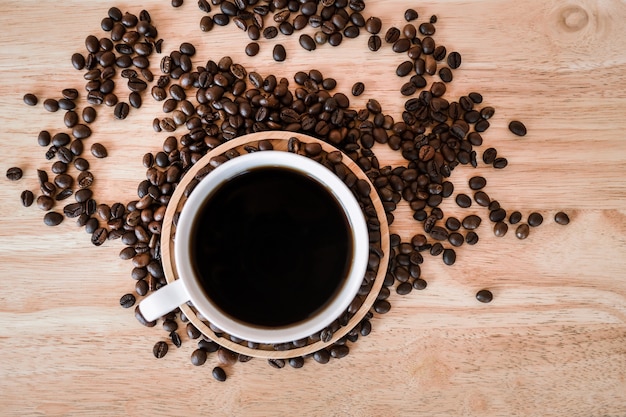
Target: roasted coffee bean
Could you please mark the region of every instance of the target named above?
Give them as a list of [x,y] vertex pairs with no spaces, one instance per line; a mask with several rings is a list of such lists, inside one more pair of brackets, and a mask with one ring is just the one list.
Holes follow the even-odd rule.
[[477,242],[478,244],[479,239],[478,235],[473,231],[469,231],[466,235],[465,240],[468,245],[475,245]]
[[25,190],[21,193],[20,198],[23,206],[25,207],[29,207],[33,204],[34,200],[34,194],[29,190]]
[[256,42],[251,42],[246,45],[245,50],[246,55],[251,56],[255,56],[259,53],[260,47],[260,45]]
[[522,240],[527,238],[530,232],[529,225],[525,223],[521,223],[517,228],[515,233],[517,238]]
[[385,42],[392,44],[396,42],[399,38],[401,33],[399,29],[395,27],[390,27],[387,31],[385,35]]
[[508,225],[502,221],[498,221],[494,226],[493,232],[496,237],[501,237],[505,236],[508,231]]
[[476,297],[477,300],[482,303],[489,303],[493,300],[493,296],[492,292],[486,289],[484,289],[477,292]]
[[299,38],[299,43],[302,48],[308,51],[312,51],[316,49],[316,43],[315,41],[310,35],[306,34],[302,34]]
[[50,99],[48,99],[44,100],[43,106],[46,111],[50,112],[54,112],[58,111],[59,107],[59,104],[57,100],[48,98]]
[[525,126],[522,122],[515,120],[514,120],[509,123],[508,127],[511,132],[518,136],[524,136],[527,134],[527,130]]
[[115,107],[113,114],[116,119],[121,120],[125,119],[128,115],[129,111],[129,105],[125,102],[119,102]]
[[365,24],[365,28],[367,32],[374,35],[379,33],[382,27],[382,21],[380,18],[372,16],[368,18]]
[[382,41],[379,35],[371,35],[368,40],[368,49],[372,51],[377,51],[381,48],[382,44]]
[[71,57],[71,62],[73,67],[77,70],[82,70],[85,66],[85,59],[83,55],[79,53],[73,53]]
[[519,211],[515,211],[511,213],[509,217],[509,223],[512,225],[514,225],[518,223],[522,220],[522,215]]
[[454,264],[456,260],[456,252],[452,249],[447,248],[449,249],[444,249],[442,257],[444,263],[449,266]]
[[467,215],[462,221],[462,225],[465,229],[469,230],[473,230],[477,229],[480,225],[482,220],[479,216],[475,215]]
[[54,201],[51,197],[44,195],[39,195],[36,200],[38,208],[44,211],[47,211],[51,209],[54,205]]
[[365,87],[365,86],[363,82],[355,82],[352,87],[351,92],[353,96],[359,96],[364,93]]
[[505,168],[508,164],[508,160],[506,158],[502,157],[499,157],[495,159],[493,163],[493,167],[497,169],[501,169]]
[[91,240],[92,244],[96,246],[100,246],[107,240],[108,234],[107,230],[101,227],[101,228],[96,229],[92,234]]
[[404,17],[407,22],[409,22],[417,19],[419,16],[417,11],[413,9],[409,8],[404,13]]
[[474,176],[469,179],[469,183],[470,189],[475,190],[479,190],[485,187],[486,185],[486,180],[484,177],[480,176]]
[[293,358],[289,358],[288,361],[289,365],[293,368],[294,368],[298,369],[303,367],[304,365],[304,358],[302,357],[295,357]]
[[153,355],[158,359],[162,358],[167,354],[168,350],[168,344],[164,341],[159,341],[154,345],[153,350]]
[[232,365],[236,363],[237,361],[238,354],[222,347],[217,351],[217,357],[219,362],[225,365]]
[[7,169],[6,176],[10,181],[16,181],[22,178],[23,174],[23,170],[21,168],[17,167],[12,167]]
[[474,199],[478,205],[485,207],[488,207],[491,202],[489,195],[482,191],[477,191],[474,195]]
[[374,310],[379,314],[385,314],[390,311],[391,307],[391,304],[386,300],[377,300],[374,304]]
[[336,344],[338,345],[334,345],[330,348],[330,352],[331,357],[335,358],[340,359],[348,355],[349,353],[349,347],[346,345],[342,345]]
[[436,240],[443,241],[448,239],[448,233],[446,229],[440,226],[433,226],[429,233],[430,233],[431,237]]
[[129,293],[124,295],[120,298],[120,305],[124,308],[129,308],[133,306],[135,304],[136,300],[135,296]]
[[206,351],[202,349],[197,349],[192,352],[191,357],[191,363],[195,366],[203,366],[206,361],[208,356]]
[[448,66],[452,69],[457,69],[461,64],[461,56],[458,52],[454,51],[449,54],[448,55],[447,60]]
[[56,201],[60,201],[64,200],[68,198],[73,194],[73,190],[69,188],[65,188],[63,189],[62,189],[56,194],[55,199]]
[[72,128],[72,135],[77,139],[85,139],[91,136],[92,132],[90,127],[89,126],[82,124],[78,124]]
[[458,206],[463,208],[467,208],[471,206],[472,202],[471,198],[467,195],[462,193],[457,195],[455,200]]
[[396,293],[400,295],[406,295],[410,293],[412,291],[413,287],[411,283],[407,282],[401,282],[396,288]]
[[272,55],[274,60],[278,62],[283,62],[286,58],[286,51],[283,45],[279,44],[276,44],[273,49],[273,51]]
[[554,218],[556,223],[561,225],[565,225],[569,224],[570,220],[568,215],[566,213],[562,212],[557,212]]
[[327,364],[330,360],[330,354],[326,349],[322,349],[320,350],[315,352],[313,355],[314,360],[318,363],[323,364]]
[[286,363],[284,359],[268,359],[267,361],[270,366],[276,369],[281,369],[285,367]]
[[533,227],[537,227],[543,223],[543,217],[540,213],[534,212],[529,215],[528,220],[528,225]]
[[454,232],[449,234],[448,239],[449,243],[453,246],[457,247],[462,246],[465,240],[463,236],[459,233],[458,232]]
[[50,144],[51,140],[51,136],[49,132],[45,130],[43,130],[39,132],[37,140],[38,145],[43,146],[47,146]]
[[63,220],[64,216],[58,212],[50,211],[45,214],[43,219],[44,223],[48,226],[56,226],[60,224]]
[[38,101],[38,99],[36,95],[31,93],[28,93],[24,95],[23,98],[24,103],[30,106],[34,106],[37,105]]
[[82,115],[83,121],[86,123],[91,123],[95,121],[96,117],[96,112],[94,108],[90,106],[83,108]]
[[226,381],[227,377],[226,373],[225,372],[222,368],[218,366],[219,367],[214,367],[212,371],[212,376],[218,381],[222,382]]
[[108,153],[105,147],[101,144],[96,142],[92,144],[91,148],[91,152],[94,157],[99,158],[103,158],[107,157]]
[[484,163],[489,165],[493,164],[497,156],[497,152],[496,149],[492,148],[487,148],[483,153],[483,161]]
[[492,222],[499,222],[503,221],[506,217],[506,213],[507,214],[505,210],[501,208],[496,208],[498,209],[490,210],[490,212],[489,217]]
[[201,336],[201,332],[193,325],[194,324],[188,323],[186,327],[186,332],[189,338],[192,339],[196,339],[200,337]]

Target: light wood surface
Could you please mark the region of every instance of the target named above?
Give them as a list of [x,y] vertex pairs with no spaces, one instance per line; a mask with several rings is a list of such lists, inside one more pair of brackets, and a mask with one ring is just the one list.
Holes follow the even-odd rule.
[[[488,177],[487,191],[507,209],[543,213],[547,221],[522,242],[512,234],[496,239],[486,222],[480,227],[480,244],[459,248],[456,265],[447,268],[439,259],[427,258],[422,271],[429,288],[405,296],[391,295],[392,311],[374,318],[372,334],[352,345],[349,357],[322,365],[309,360],[302,369],[274,369],[259,359],[226,368],[229,379],[220,384],[211,377],[215,356],[199,369],[188,361],[196,343],[186,339],[159,361],[151,355],[154,342],[168,338],[163,329],[142,327],[118,302],[120,295],[133,290],[130,262],[119,260],[120,241],[92,247],[87,234],[69,219],[54,229],[44,226],[40,209],[20,207],[20,191],[36,188],[36,169],[50,167],[35,139],[41,129],[62,130],[62,114],[23,105],[22,94],[32,91],[41,98],[58,97],[64,87],[83,88],[82,74],[70,66],[71,53],[84,50],[84,37],[91,33],[101,36],[100,23],[112,1],[3,1],[0,5],[0,172],[0,416],[200,415],[499,416],[535,416],[626,417],[626,110],[626,2],[618,0],[522,1],[425,1],[414,4],[423,20],[435,13],[439,18],[435,40],[463,55],[463,62],[447,92],[449,99],[477,90],[496,111],[482,148],[493,146],[510,161],[506,170],[458,168],[452,178],[457,191],[467,191],[467,179],[478,172]],[[167,1],[115,2],[124,11],[150,10],[168,52],[187,40],[197,45],[197,64],[229,55],[250,69],[292,78],[295,71],[316,68],[338,80],[338,89],[347,93],[355,80],[366,82],[366,93],[351,103],[360,109],[368,98],[378,98],[386,112],[399,118],[403,100],[397,91],[403,82],[393,72],[404,58],[385,48],[376,54],[366,50],[367,35],[347,41],[337,49],[326,46],[310,53],[297,46],[297,36],[279,38],[290,54],[284,64],[271,61],[271,41],[262,41],[260,55],[250,59],[242,52],[248,37],[232,25],[201,34],[197,26],[202,15],[193,0],[174,10]],[[140,159],[145,152],[158,150],[166,135],[152,132],[152,118],[161,115],[161,106],[145,95],[144,106],[125,121],[114,121],[109,112],[100,111],[91,140],[107,145],[110,157],[91,162],[97,180],[93,190],[102,202],[131,201],[145,172]],[[385,27],[402,24],[407,1],[369,1],[364,14],[382,16]],[[392,230],[407,238],[420,229],[405,207],[398,208]],[[512,118],[524,121],[530,132],[523,138],[514,137],[506,128]],[[3,175],[10,166],[21,166],[26,173],[20,182],[9,182]],[[493,290],[495,300],[486,306],[473,298],[481,287]],[[398,155],[383,147],[376,152],[384,163],[399,164]],[[572,222],[565,228],[551,220],[557,210],[569,212]],[[447,214],[466,214],[447,200],[442,207]],[[157,73],[159,57],[151,62]]]

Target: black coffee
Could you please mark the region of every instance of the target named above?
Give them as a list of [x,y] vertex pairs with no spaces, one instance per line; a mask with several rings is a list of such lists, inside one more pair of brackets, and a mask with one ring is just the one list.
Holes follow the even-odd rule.
[[240,321],[261,326],[283,326],[307,319],[333,298],[344,282],[353,250],[348,221],[340,205],[324,187],[315,181],[292,170],[277,168],[260,168],[243,173],[220,186],[198,212],[191,241],[194,268],[206,293],[223,312]]

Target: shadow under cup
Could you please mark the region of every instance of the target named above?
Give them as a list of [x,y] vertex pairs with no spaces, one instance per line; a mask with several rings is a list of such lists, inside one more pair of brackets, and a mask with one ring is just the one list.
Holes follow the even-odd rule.
[[367,228],[360,206],[347,186],[326,167],[303,156],[284,152],[266,151],[235,158],[220,166],[198,184],[183,207],[176,229],[175,250],[176,269],[186,288],[194,307],[211,323],[223,331],[244,340],[262,343],[280,343],[297,340],[311,335],[328,325],[343,313],[355,296],[363,280],[369,252],[369,242]]

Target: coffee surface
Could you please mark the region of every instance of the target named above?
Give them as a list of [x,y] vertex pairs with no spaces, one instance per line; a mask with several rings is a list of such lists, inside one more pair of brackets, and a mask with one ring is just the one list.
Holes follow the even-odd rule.
[[260,326],[281,326],[307,319],[333,298],[342,285],[348,272],[353,250],[348,221],[340,205],[324,186],[309,178],[292,170],[281,168],[262,168],[243,173],[223,184],[207,199],[194,221],[194,231],[191,240],[194,268],[205,292],[222,311],[240,321]]

